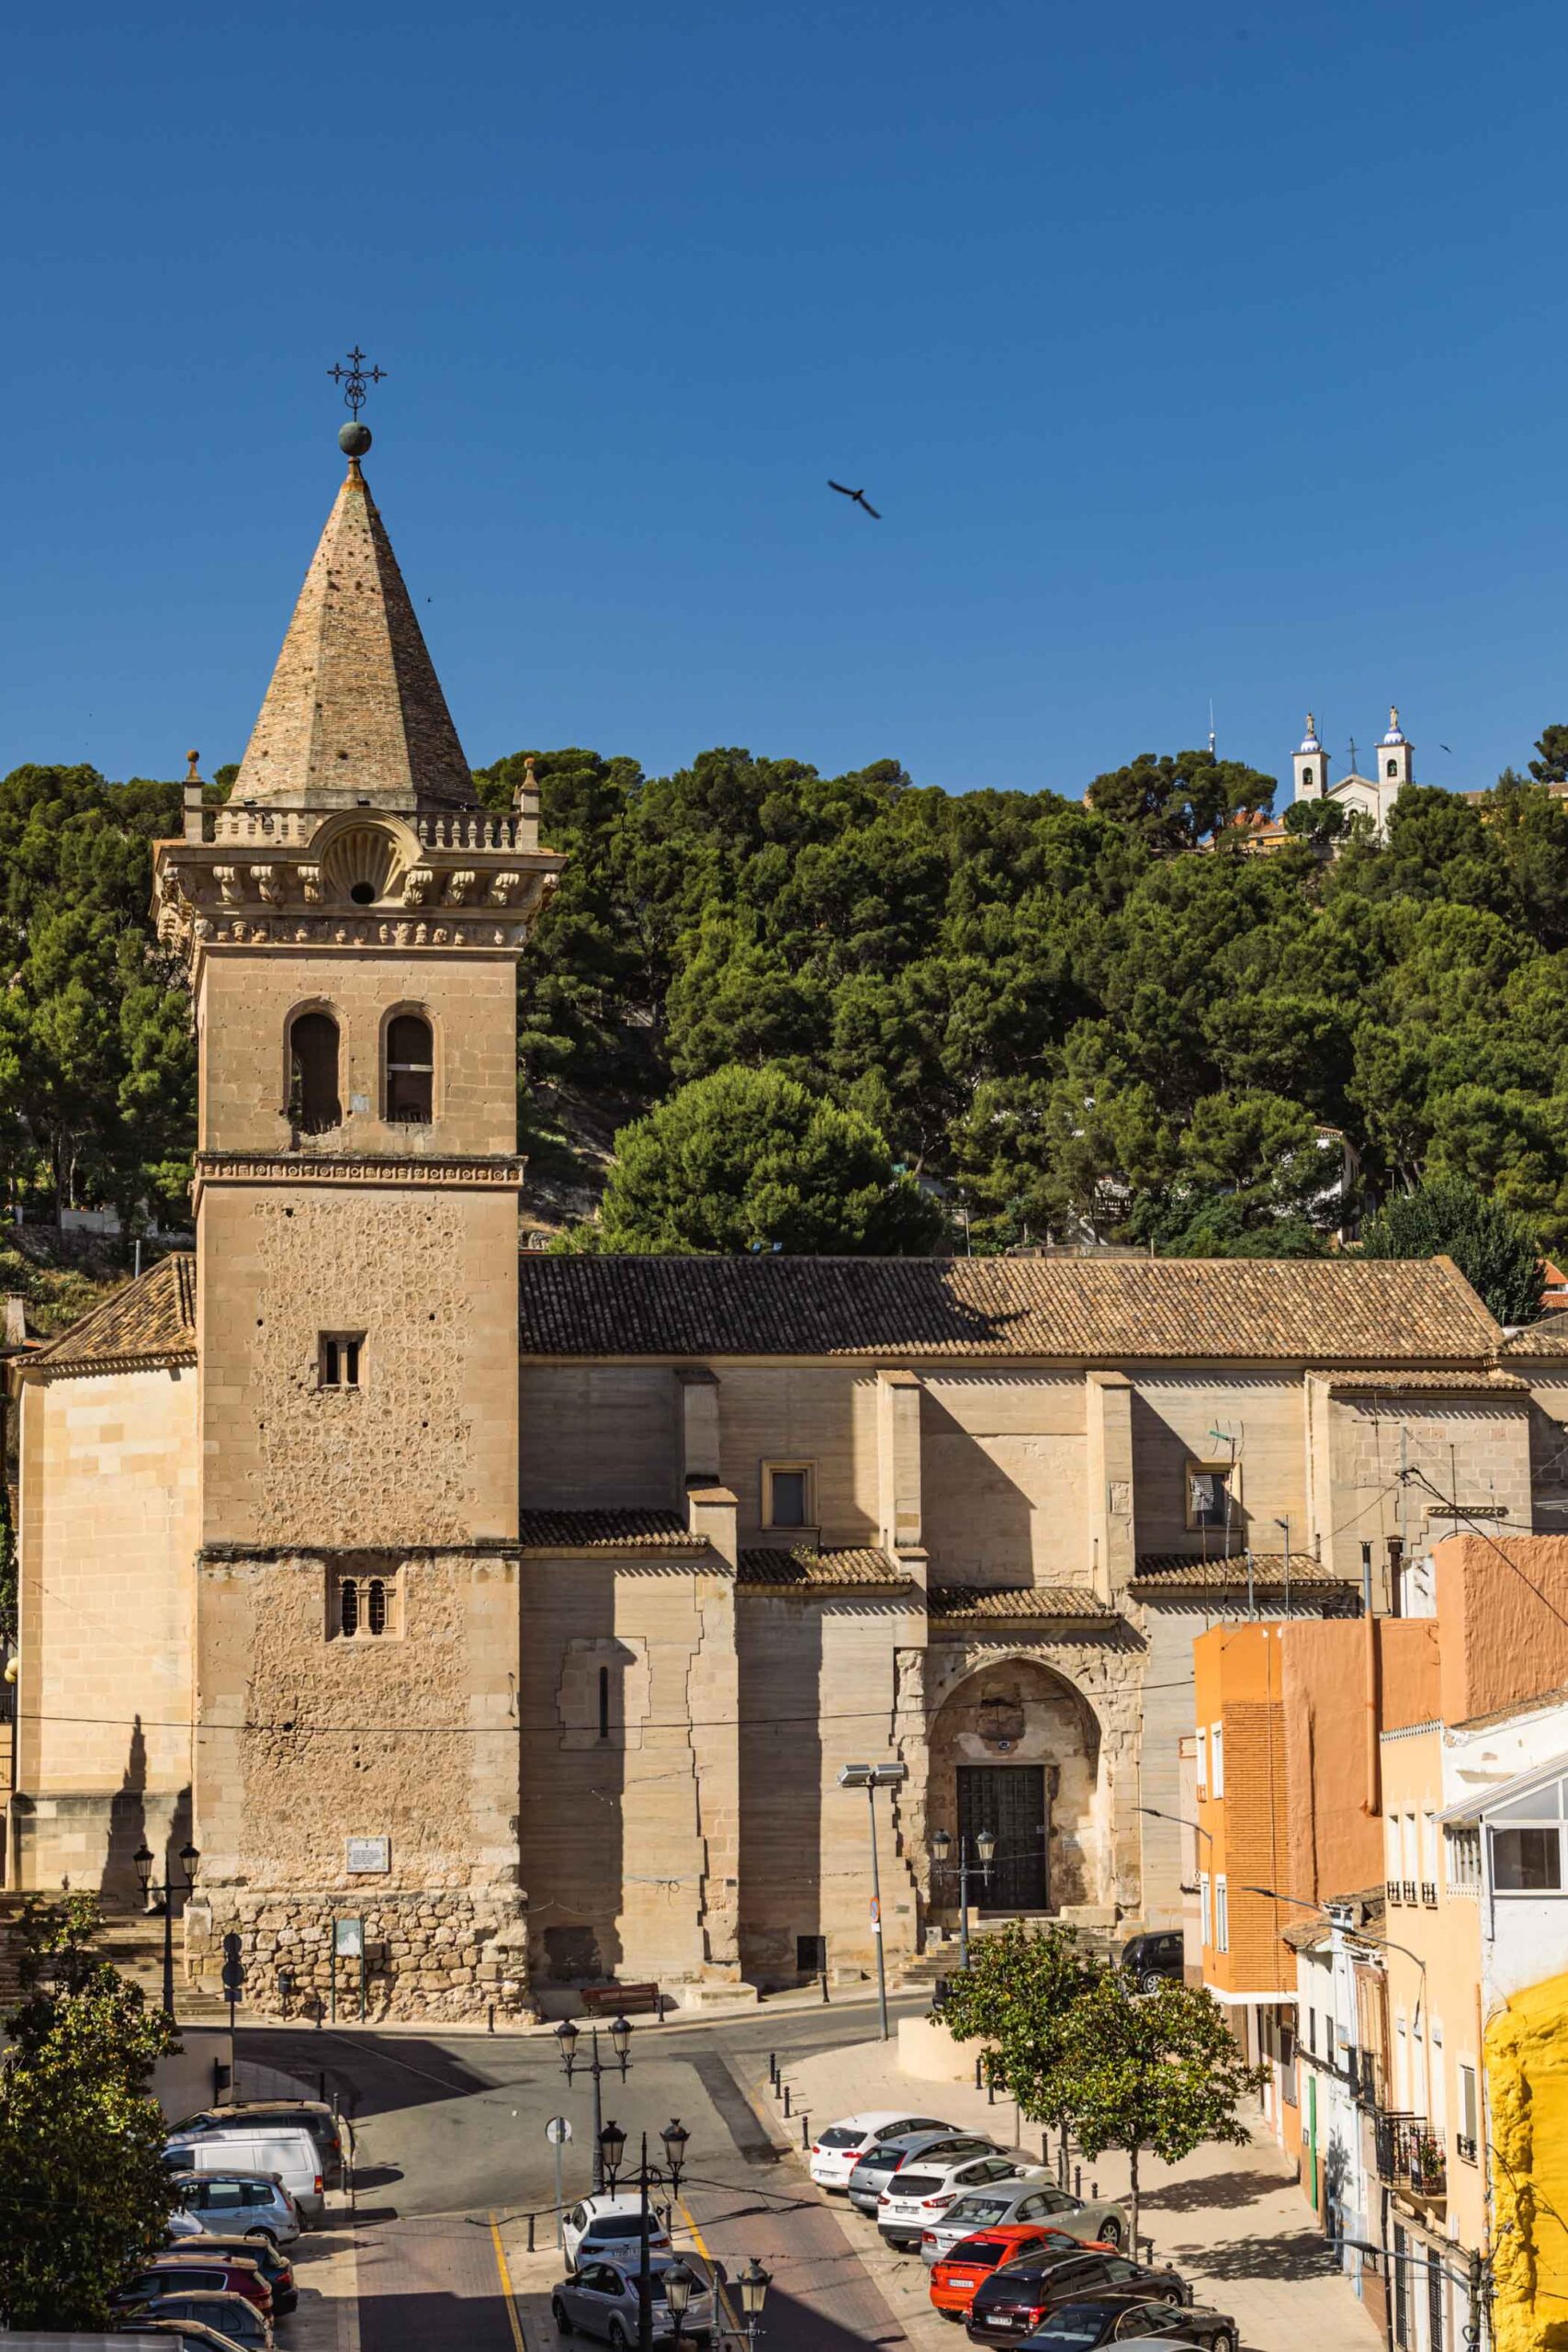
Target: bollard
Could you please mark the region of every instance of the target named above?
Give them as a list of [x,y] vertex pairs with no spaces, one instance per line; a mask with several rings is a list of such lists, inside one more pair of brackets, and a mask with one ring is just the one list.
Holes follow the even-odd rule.
[[487,2014],[487,2031],[490,2035],[493,2035],[495,2030],[495,2010],[494,2002],[488,2004]]
[[1098,2185],[1097,2180],[1091,2179],[1090,2186],[1090,2201],[1098,2201]]
[[820,1973],[820,1987],[823,2005],[830,2005],[829,1979],[827,1969],[825,1967]]
[[790,2118],[791,2112],[791,2098],[790,2087],[787,2083],[783,2086],[783,2105],[784,2114],[786,2120]]
[[995,2087],[993,2083],[987,2081],[987,2107],[995,2107]]
[[328,2098],[324,2070],[319,2070],[319,2096],[321,2103],[326,2104]]
[[977,2057],[975,2063],[975,2087],[977,2092],[982,2086],[982,2061]]
[[1043,2129],[1042,2135],[1042,2143],[1041,2161],[1043,2166],[1048,2166],[1050,2162],[1048,2131]]
[[1082,2174],[1081,2164],[1074,2166],[1074,2192],[1081,2200],[1082,2191]]
[[535,2214],[531,2211],[527,2215],[528,2228],[527,2251],[531,2254],[535,2251],[535,2239],[536,2219]]
[[808,2117],[807,2113],[803,2112],[800,2119],[801,2124],[801,2142],[803,2149],[809,2149],[811,2143],[808,2124]]
[[770,2082],[776,2091],[779,2082],[779,2069],[776,2052],[769,2052],[768,2068]]

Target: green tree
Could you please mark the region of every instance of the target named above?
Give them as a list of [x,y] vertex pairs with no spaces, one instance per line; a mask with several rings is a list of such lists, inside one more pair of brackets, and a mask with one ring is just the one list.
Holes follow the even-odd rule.
[[997,1935],[981,1938],[972,1946],[971,1967],[951,1978],[941,2018],[956,2041],[984,2040],[982,2063],[987,2081],[1016,2100],[1021,2113],[1039,2124],[1061,2124],[1066,2118],[1057,2092],[1064,2026],[1073,2004],[1098,1980],[1101,1965],[1087,1951],[1073,1930],[1057,1925],[1033,1929],[1015,1920]]
[[729,1067],[682,1087],[649,1116],[622,1130],[593,1246],[626,1251],[730,1253],[776,1246],[793,1253],[922,1254],[933,1248],[945,1227],[941,1211],[895,1163],[884,1137],[863,1116],[837,1106],[773,1069]]
[[0,2310],[9,2328],[91,2329],[107,2325],[109,2297],[133,2266],[162,2244],[173,2199],[170,2177],[161,2160],[167,2127],[150,2088],[154,2061],[175,2044],[174,2026],[92,1948],[98,1917],[92,1899],[73,1895],[57,1903],[28,1901],[20,1926],[23,1999],[6,2018],[10,2040],[0,2064],[0,2180],[6,2184],[0,2240]]
[[1450,1257],[1500,1323],[1527,1324],[1540,1317],[1542,1269],[1532,1239],[1520,1221],[1461,1177],[1440,1176],[1391,1197],[1361,1229],[1360,1254],[1376,1259],[1418,1259],[1441,1254]]
[[1270,810],[1278,780],[1240,763],[1218,760],[1205,749],[1161,756],[1143,752],[1126,766],[1096,776],[1088,791],[1096,813],[1132,828],[1156,854],[1167,855],[1198,847],[1238,813]]
[[1540,784],[1558,784],[1568,782],[1568,725],[1551,724],[1544,728],[1535,745],[1539,757],[1529,763],[1531,779]]
[[1054,2051],[1052,2097],[1088,2157],[1116,2147],[1129,2157],[1131,2226],[1135,2241],[1139,2218],[1141,2158],[1145,2151],[1175,2164],[1210,2139],[1243,2145],[1249,2136],[1236,2111],[1243,2098],[1261,2087],[1268,2070],[1248,2066],[1241,2056],[1220,2005],[1207,1989],[1168,1983],[1153,1994],[1143,1994],[1127,1972],[1112,1967],[1099,1973],[1065,2012]]

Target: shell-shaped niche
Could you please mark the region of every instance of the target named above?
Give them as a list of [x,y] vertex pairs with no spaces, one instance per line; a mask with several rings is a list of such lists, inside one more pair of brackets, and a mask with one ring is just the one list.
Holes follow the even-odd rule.
[[369,822],[352,826],[338,834],[326,848],[321,861],[321,877],[331,899],[363,905],[376,904],[389,895],[400,874],[401,858],[398,842],[389,830]]

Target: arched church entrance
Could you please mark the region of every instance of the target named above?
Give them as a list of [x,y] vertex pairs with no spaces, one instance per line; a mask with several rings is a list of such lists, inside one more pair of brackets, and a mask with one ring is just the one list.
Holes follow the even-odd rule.
[[[1100,1833],[1100,1728],[1093,1711],[1071,1683],[1038,1661],[1013,1657],[980,1668],[952,1691],[938,1712],[930,1739],[929,1829],[947,1831],[953,1841],[950,1864],[931,1883],[931,1908],[938,1917],[957,1915],[959,1838],[970,1856],[970,1908],[980,1915],[1053,1914],[1102,1900],[1102,1838]],[[994,1856],[985,1879],[976,1867],[982,1832],[994,1839]]]

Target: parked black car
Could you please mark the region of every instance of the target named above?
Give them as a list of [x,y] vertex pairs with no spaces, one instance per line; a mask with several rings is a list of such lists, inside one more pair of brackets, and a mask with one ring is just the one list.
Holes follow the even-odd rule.
[[1059,2306],[1099,2299],[1108,2290],[1114,2301],[1117,2289],[1136,2289],[1142,2300],[1186,2306],[1191,2295],[1184,2280],[1172,2269],[1145,2266],[1115,2253],[1046,2247],[1012,2259],[981,2281],[965,2319],[971,2341],[1011,2344],[1029,2338]]
[[1184,1939],[1181,1931],[1149,1932],[1132,1938],[1121,1952],[1121,1966],[1135,1977],[1144,1992],[1153,1992],[1168,1980],[1182,1984],[1185,1975]]
[[1034,2332],[1021,2340],[1029,2352],[1100,2352],[1100,2348],[1134,2342],[1181,2352],[1183,2347],[1197,2347],[1199,2352],[1236,2352],[1240,2337],[1233,2317],[1209,2309],[1147,2301],[1140,2289],[1059,2305]]

